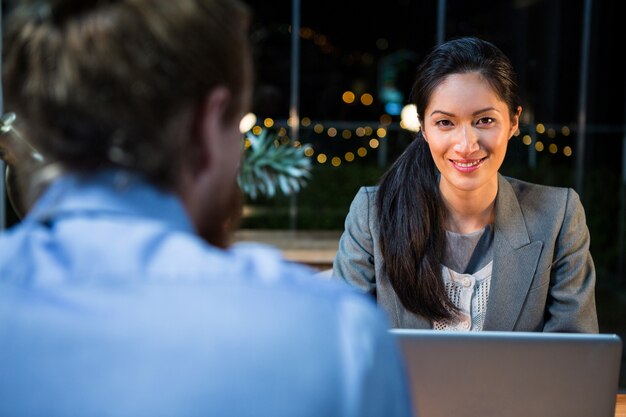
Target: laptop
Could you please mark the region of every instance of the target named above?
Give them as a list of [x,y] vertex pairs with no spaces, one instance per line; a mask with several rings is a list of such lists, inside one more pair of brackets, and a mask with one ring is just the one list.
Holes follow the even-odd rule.
[[538,333],[524,332],[449,332],[429,330],[391,329],[391,333],[395,336],[404,355],[416,417],[614,417],[622,350],[622,340],[615,334]]

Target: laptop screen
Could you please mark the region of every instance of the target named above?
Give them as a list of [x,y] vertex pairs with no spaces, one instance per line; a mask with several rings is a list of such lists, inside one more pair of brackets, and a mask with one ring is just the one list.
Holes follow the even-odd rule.
[[622,348],[621,338],[613,334],[538,333],[522,332],[446,332],[430,330],[392,329],[391,333],[396,337],[405,358],[416,415],[423,417],[488,417],[614,417]]

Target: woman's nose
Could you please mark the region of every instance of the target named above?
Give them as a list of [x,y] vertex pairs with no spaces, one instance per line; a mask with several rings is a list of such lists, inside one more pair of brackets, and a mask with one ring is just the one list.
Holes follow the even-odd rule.
[[476,131],[470,127],[465,126],[461,126],[458,132],[456,144],[454,146],[455,151],[464,154],[469,154],[478,150],[479,149],[478,140],[478,135]]

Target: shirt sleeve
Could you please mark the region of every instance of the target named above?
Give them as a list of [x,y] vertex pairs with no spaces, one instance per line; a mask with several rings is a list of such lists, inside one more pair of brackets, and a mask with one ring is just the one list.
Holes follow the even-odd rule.
[[584,210],[577,193],[572,189],[568,189],[567,199],[564,219],[557,239],[553,264],[551,271],[548,305],[549,314],[544,327],[545,332],[576,332],[595,333],[599,332],[595,300],[595,287],[596,277],[594,265],[589,249],[590,237],[586,222]]
[[411,400],[408,387],[408,379],[400,349],[395,340],[389,332],[387,322],[374,303],[367,299],[359,300],[360,296],[343,302],[340,313],[339,338],[341,344],[343,373],[342,386],[343,411],[342,415],[358,417],[401,416],[412,416]]
[[363,186],[358,192],[352,202],[345,223],[344,231],[340,239],[338,250],[333,263],[333,279],[345,282],[367,293],[374,295],[376,290],[373,239],[370,223],[372,214],[370,199],[376,195]]

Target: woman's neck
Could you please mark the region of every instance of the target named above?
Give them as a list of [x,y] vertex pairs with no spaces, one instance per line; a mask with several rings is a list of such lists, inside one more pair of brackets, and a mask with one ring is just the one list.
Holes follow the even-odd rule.
[[447,189],[440,186],[443,200],[446,207],[447,215],[445,223],[446,229],[453,232],[464,234],[470,233],[481,229],[489,224],[493,224],[495,217],[495,201],[497,193],[497,177],[496,183],[487,185],[479,189],[468,191]]

